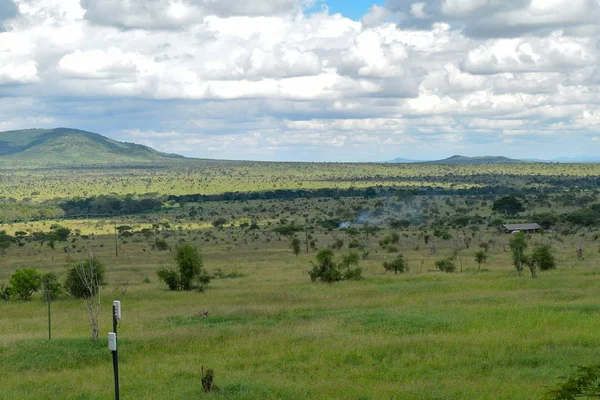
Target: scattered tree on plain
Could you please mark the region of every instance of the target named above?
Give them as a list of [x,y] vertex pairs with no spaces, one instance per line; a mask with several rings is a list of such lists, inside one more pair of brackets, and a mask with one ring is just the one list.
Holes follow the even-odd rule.
[[11,293],[15,294],[19,300],[24,300],[26,301],[31,299],[32,295],[40,289],[42,284],[42,278],[40,274],[37,270],[30,268],[23,269],[17,269],[11,276],[9,282],[11,289]]
[[386,272],[390,271],[394,271],[395,274],[402,273],[406,272],[407,268],[407,263],[403,255],[404,254],[398,254],[393,260],[389,261],[384,261],[383,266]]

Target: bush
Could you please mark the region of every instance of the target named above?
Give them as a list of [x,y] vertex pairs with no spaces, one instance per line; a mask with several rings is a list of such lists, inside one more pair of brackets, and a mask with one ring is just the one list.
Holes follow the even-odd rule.
[[4,300],[7,301],[9,300],[12,293],[12,289],[10,286],[0,285],[0,300]]
[[552,253],[552,249],[550,245],[539,245],[534,248],[531,258],[532,262],[536,264],[541,270],[545,271],[556,268],[556,259]]
[[169,245],[168,244],[164,239],[156,238],[154,243],[152,247],[160,251],[165,251],[169,249]]
[[312,281],[314,282],[318,280],[329,283],[342,280],[343,276],[340,270],[340,266],[334,261],[334,254],[332,250],[328,249],[322,249],[317,253],[316,258],[317,264],[313,263],[313,268],[309,272]]
[[50,272],[42,275],[42,287],[44,291],[44,297],[47,299],[54,300],[58,298],[62,292],[62,286],[58,280],[58,276],[54,273]]
[[386,272],[389,271],[394,271],[395,274],[398,274],[398,272],[402,273],[406,272],[407,266],[406,260],[402,254],[398,254],[396,258],[391,261],[385,261],[383,265]]
[[[80,262],[75,262],[67,271],[67,276],[64,287],[67,292],[74,297],[79,298],[87,298],[95,295],[100,288],[105,284],[104,280],[105,268],[96,258],[91,258]],[[94,283],[89,288],[84,279],[82,279],[82,275],[90,277],[89,281]]]
[[179,275],[175,269],[162,267],[157,272],[159,279],[165,282],[170,290],[175,291],[180,289],[180,280]]
[[10,285],[12,289],[12,293],[16,295],[19,300],[30,300],[32,295],[40,289],[42,281],[41,280],[41,276],[37,270],[30,268],[26,268],[24,269],[17,269],[10,278]]
[[176,250],[175,259],[177,266],[177,270],[170,268],[162,268],[157,271],[158,277],[167,284],[170,290],[190,290],[195,289],[201,291],[207,286],[211,278],[203,269],[203,263],[202,258],[198,250],[189,243],[185,243],[177,246]]
[[449,258],[448,258],[437,261],[436,263],[435,263],[438,268],[440,271],[450,273],[455,271],[456,269],[453,259]]

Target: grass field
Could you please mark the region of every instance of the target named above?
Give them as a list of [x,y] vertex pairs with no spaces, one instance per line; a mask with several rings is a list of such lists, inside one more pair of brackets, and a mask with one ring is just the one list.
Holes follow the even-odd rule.
[[[389,254],[377,249],[376,239],[371,243],[372,255],[360,264],[365,270],[363,281],[331,284],[311,284],[307,271],[315,252],[294,257],[286,241],[232,246],[218,241],[197,245],[204,250],[206,269],[243,272],[245,277],[214,280],[205,293],[168,292],[155,276],[157,266],[173,264],[171,252],[145,251],[147,243],[120,243],[123,252],[116,258],[111,236],[96,236],[81,248],[90,248],[106,264],[109,284],[103,292],[100,344],[92,344],[82,302],[63,298],[53,303],[53,341],[47,341],[46,307],[39,297],[30,302],[0,302],[0,399],[106,399],[112,394],[112,364],[105,337],[110,328],[110,307],[113,299],[122,300],[124,317],[119,331],[123,398],[172,399],[204,398],[248,399],[538,399],[575,365],[593,364],[600,355],[597,328],[600,322],[600,267],[591,242],[586,244],[590,255],[582,262],[573,261],[572,242],[557,243],[559,268],[536,279],[518,275],[500,244],[491,249],[488,263],[479,274],[470,251],[464,250],[461,259],[462,272],[447,274],[434,271],[434,261],[451,252],[451,243],[440,243],[436,256],[416,249],[417,237],[403,237],[399,246],[411,264],[411,273],[396,276],[384,273],[381,263]],[[14,268],[33,267],[61,272],[68,257],[64,252],[29,244],[22,248],[12,248],[0,261],[0,283]],[[200,367],[215,369],[218,394],[201,395]],[[202,309],[210,311],[207,318],[197,316]],[[210,228],[218,235],[227,236],[227,232]],[[547,241],[552,239],[536,236],[533,241]],[[494,235],[499,244],[507,237]]]

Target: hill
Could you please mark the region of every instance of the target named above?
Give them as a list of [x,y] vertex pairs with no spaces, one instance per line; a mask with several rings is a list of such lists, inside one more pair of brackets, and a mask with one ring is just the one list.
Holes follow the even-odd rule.
[[470,157],[458,155],[453,156],[442,160],[440,160],[421,162],[423,164],[509,164],[524,163],[525,161],[510,158],[501,156],[488,156]]
[[180,159],[185,158],[178,155],[162,153],[143,145],[116,141],[95,133],[74,129],[62,128],[54,129],[35,129],[0,132],[0,164],[7,166],[14,165],[91,165],[133,164]]
[[409,159],[401,158],[396,158],[396,159],[388,161],[388,163],[414,163],[421,162],[423,161]]

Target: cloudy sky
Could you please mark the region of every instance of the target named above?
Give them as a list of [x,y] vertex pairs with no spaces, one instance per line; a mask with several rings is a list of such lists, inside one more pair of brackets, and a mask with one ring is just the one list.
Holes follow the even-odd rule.
[[158,149],[198,157],[265,160],[372,161],[396,158],[430,159],[459,154],[544,158],[600,154],[600,0],[386,0],[23,0],[0,0],[0,131],[36,127],[73,127],[97,132],[116,139],[147,144]]

